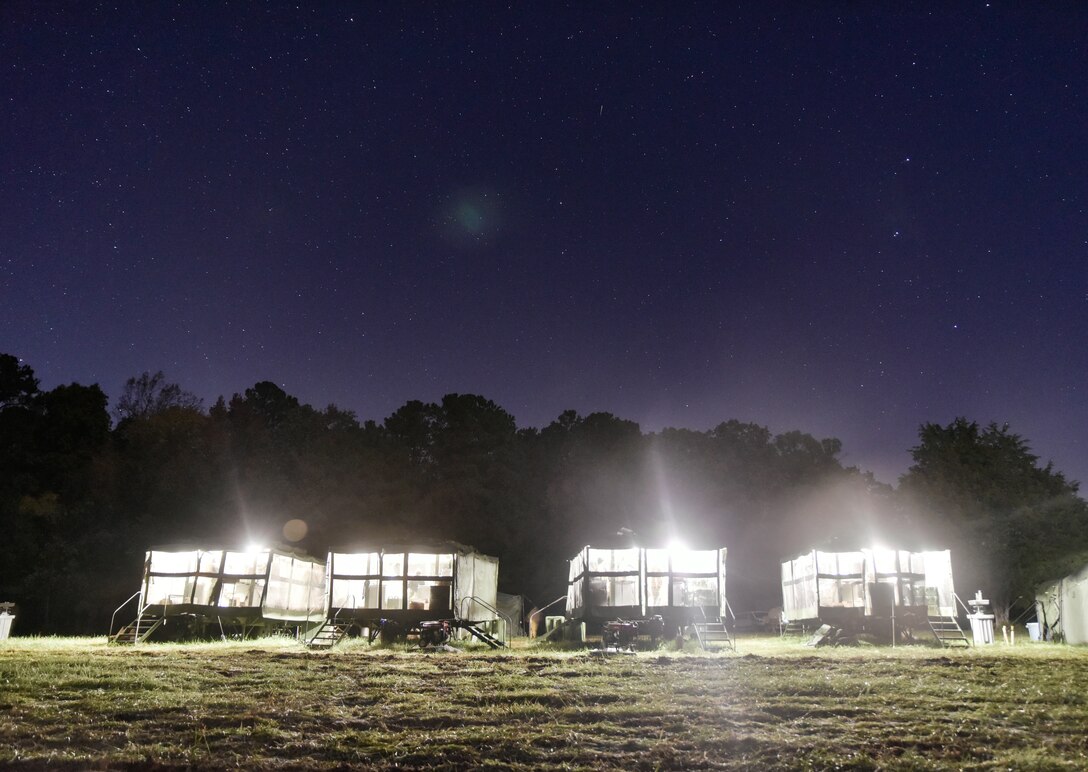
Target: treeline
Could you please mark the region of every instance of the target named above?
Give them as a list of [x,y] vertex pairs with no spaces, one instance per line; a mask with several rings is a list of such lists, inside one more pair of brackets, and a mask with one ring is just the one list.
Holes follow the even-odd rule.
[[[949,426],[923,425],[913,467],[895,489],[840,461],[841,443],[795,431],[774,435],[766,427],[729,420],[708,431],[670,429],[650,434],[613,414],[564,412],[543,429],[518,428],[513,416],[481,395],[449,394],[438,403],[408,402],[378,425],[333,406],[315,410],[266,381],[205,409],[198,399],[158,373],[130,378],[111,413],[107,396],[99,387],[73,384],[42,392],[31,368],[9,355],[0,355],[0,516],[5,544],[0,562],[0,600],[19,603],[19,632],[103,633],[113,608],[138,588],[143,553],[149,546],[287,544],[321,557],[327,550],[398,542],[460,541],[500,558],[500,590],[524,594],[540,606],[566,591],[566,560],[583,544],[623,546],[680,539],[693,546],[729,547],[729,599],[736,609],[765,609],[779,604],[779,562],[809,548],[844,550],[879,543],[910,548],[951,547],[960,594],[982,587],[1008,605],[1042,577],[1078,560],[1088,544],[1088,511],[1074,484],[1048,466],[1040,467],[1023,439],[1005,429],[958,420]],[[306,523],[305,534],[282,529],[292,519]]]

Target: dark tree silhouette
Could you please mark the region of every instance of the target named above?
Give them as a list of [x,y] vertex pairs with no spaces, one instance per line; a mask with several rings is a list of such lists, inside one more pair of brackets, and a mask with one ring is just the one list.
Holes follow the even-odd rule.
[[119,422],[127,419],[146,418],[172,408],[178,408],[198,411],[202,409],[202,400],[192,393],[184,390],[176,383],[167,382],[163,371],[158,371],[153,374],[145,372],[138,376],[130,377],[125,383],[115,409],[114,414]]

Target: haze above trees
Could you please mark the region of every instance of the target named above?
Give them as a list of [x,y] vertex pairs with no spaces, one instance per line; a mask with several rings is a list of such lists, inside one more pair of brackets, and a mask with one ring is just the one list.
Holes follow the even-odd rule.
[[564,412],[543,429],[518,429],[515,418],[483,395],[449,394],[436,403],[409,401],[379,424],[333,406],[315,410],[266,381],[204,409],[201,401],[158,371],[129,378],[110,416],[108,396],[96,385],[71,384],[42,392],[31,367],[0,353],[0,518],[6,546],[0,566],[0,600],[19,603],[22,632],[104,633],[112,609],[138,588],[144,552],[152,546],[214,547],[286,542],[282,529],[287,520],[303,519],[307,535],[292,547],[321,557],[328,549],[455,540],[500,558],[500,588],[545,604],[565,591],[567,559],[583,544],[623,546],[680,539],[692,546],[729,547],[729,599],[735,609],[764,609],[780,604],[779,562],[808,549],[849,550],[878,543],[907,549],[952,548],[956,585],[962,596],[981,588],[1005,608],[1029,599],[1036,583],[1088,558],[1088,510],[1075,484],[1031,454],[1028,441],[1006,428],[958,419],[947,426],[923,424],[911,467],[894,490],[864,471],[841,464],[841,442],[729,419],[707,432],[676,428],[644,434],[636,423],[605,413]]

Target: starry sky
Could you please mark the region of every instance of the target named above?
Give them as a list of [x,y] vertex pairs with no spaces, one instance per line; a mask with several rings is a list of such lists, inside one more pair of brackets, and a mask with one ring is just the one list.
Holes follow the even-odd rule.
[[1009,424],[1068,477],[1088,483],[1088,10],[1084,3],[517,3],[47,3],[6,0],[0,13],[0,351],[22,357],[48,389],[67,382],[98,383],[115,400],[126,378],[157,369],[210,403],[268,379],[316,408],[333,403],[379,422],[410,399],[435,400],[452,391],[484,394],[514,415],[520,426],[545,426],[563,410],[608,411],[653,432],[667,426],[707,429],[729,418],[842,439],[844,461],[891,483],[906,469],[919,424],[961,417]]

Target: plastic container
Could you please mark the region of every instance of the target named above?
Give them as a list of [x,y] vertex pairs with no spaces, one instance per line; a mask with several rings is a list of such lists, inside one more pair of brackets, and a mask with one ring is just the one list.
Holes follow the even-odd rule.
[[976,646],[985,645],[990,645],[994,643],[994,616],[989,614],[969,614],[968,617],[972,632],[973,641]]
[[1037,622],[1028,622],[1026,626],[1029,638],[1032,641],[1041,641],[1041,625]]

